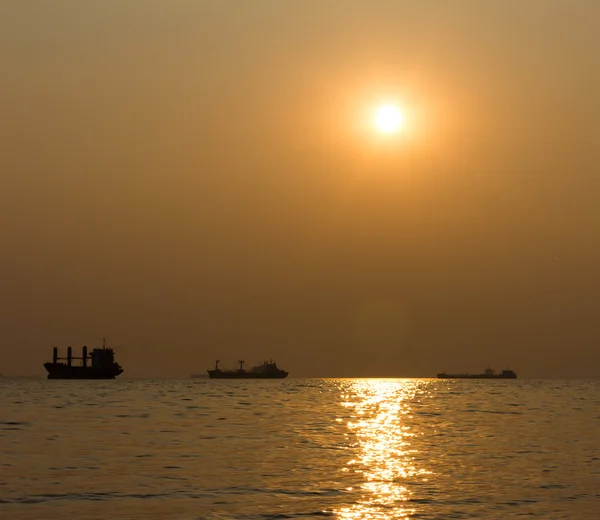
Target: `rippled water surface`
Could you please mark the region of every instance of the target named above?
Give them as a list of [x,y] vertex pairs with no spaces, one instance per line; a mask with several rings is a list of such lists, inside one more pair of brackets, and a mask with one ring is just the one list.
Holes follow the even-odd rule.
[[543,518],[600,519],[600,381],[321,380],[245,381],[61,381],[0,379],[0,515],[3,519],[207,519],[319,518],[358,519],[410,518],[423,519],[475,518],[502,519],[522,516]]

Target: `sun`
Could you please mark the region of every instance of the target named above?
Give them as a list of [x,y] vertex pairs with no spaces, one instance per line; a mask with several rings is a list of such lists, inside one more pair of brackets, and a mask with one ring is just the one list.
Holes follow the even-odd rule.
[[378,107],[375,114],[375,124],[379,131],[386,134],[392,134],[402,129],[404,122],[404,117],[401,111],[397,106],[390,104],[386,104]]

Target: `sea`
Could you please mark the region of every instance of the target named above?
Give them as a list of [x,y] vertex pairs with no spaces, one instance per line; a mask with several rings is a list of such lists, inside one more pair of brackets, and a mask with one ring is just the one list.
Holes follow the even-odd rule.
[[145,380],[73,381],[1,378],[0,385],[0,516],[1,520],[104,519],[356,519],[492,519],[525,518],[593,520],[600,519],[600,380],[293,379],[277,380]]

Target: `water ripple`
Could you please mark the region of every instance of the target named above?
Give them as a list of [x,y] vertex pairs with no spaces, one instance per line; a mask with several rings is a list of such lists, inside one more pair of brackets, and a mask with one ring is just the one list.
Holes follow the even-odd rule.
[[13,380],[0,382],[4,418],[0,423],[2,518],[21,520],[77,518],[83,520],[110,518],[222,519],[333,518],[353,520],[471,518],[501,519],[522,516],[595,520],[599,505],[600,381],[516,381],[501,385],[474,381],[402,380],[286,380],[278,382],[142,381],[76,382]]

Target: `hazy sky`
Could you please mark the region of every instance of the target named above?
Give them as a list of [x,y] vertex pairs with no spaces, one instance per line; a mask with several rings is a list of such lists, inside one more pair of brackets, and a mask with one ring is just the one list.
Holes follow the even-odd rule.
[[[254,0],[60,0],[49,2],[6,0],[0,4],[0,332],[0,373],[42,375],[53,345],[97,346],[106,335],[129,377],[184,377],[212,366],[216,357],[226,366],[273,357],[294,376],[434,376],[436,372],[512,367],[523,377],[599,377],[600,364],[600,3],[595,0],[414,1]],[[371,118],[382,100],[398,103],[407,120],[400,135],[378,135]]]

